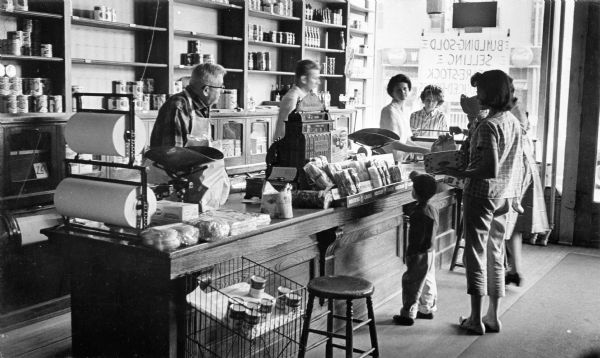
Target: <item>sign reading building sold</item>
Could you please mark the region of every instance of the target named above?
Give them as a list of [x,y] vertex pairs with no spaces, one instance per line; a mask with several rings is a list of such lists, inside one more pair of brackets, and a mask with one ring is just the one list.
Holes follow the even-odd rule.
[[446,100],[458,102],[461,94],[474,95],[476,90],[470,85],[470,79],[473,74],[494,69],[499,69],[508,73],[510,58],[509,38],[505,34],[495,33],[461,33],[460,35],[443,33],[432,33],[423,35],[419,56],[419,82],[423,85],[434,84],[443,88]]

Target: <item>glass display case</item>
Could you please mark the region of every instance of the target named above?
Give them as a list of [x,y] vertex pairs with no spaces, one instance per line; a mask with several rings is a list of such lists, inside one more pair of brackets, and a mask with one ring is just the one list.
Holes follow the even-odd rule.
[[245,154],[244,141],[246,140],[245,135],[245,128],[246,124],[245,119],[232,118],[218,119],[219,127],[219,138],[213,142],[215,147],[223,152],[225,159],[225,163],[226,167],[245,165]]
[[63,126],[46,120],[43,124],[39,123],[23,123],[15,124],[3,123],[0,127],[0,138],[4,139],[1,147],[0,166],[4,175],[0,176],[2,194],[0,201],[0,206],[4,209],[14,209],[28,207],[32,205],[40,205],[52,203],[52,192],[62,177],[64,172],[62,162],[65,156],[65,146],[63,132]]
[[270,118],[253,118],[249,120],[248,125],[249,133],[247,137],[249,138],[247,149],[247,163],[259,163],[264,162],[269,145],[271,142],[271,125]]

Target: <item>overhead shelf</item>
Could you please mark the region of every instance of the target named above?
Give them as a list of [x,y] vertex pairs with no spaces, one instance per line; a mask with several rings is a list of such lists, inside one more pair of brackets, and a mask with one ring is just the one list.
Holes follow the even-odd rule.
[[97,60],[93,59],[73,58],[72,61],[73,64],[99,65],[108,66],[112,66],[135,67],[142,67],[161,68],[165,68],[169,66],[166,64],[149,63],[137,62],[129,62],[115,61]]
[[276,71],[267,71],[253,70],[249,70],[248,73],[253,74],[272,75],[285,75],[294,76],[295,74],[294,72]]
[[299,49],[301,45],[296,45],[279,43],[264,41],[256,41],[250,40],[248,43],[251,45],[255,45],[271,47],[288,48],[295,48]]
[[372,35],[372,32],[364,30],[363,30],[352,28],[349,29],[350,33],[351,34],[368,35]]
[[346,30],[346,26],[342,25],[331,24],[318,21],[308,20],[306,20],[305,23],[306,26],[312,26],[324,28],[334,28]]
[[329,53],[344,53],[345,51],[346,50],[334,49],[327,48],[309,47],[305,47],[306,51],[311,51]]
[[[182,65],[177,65],[173,67],[175,68],[173,69],[180,70],[192,70],[197,66],[195,65],[190,66]],[[225,70],[229,73],[243,73],[244,70],[243,69],[231,68],[225,68]]]
[[190,5],[203,7],[217,9],[243,9],[243,7],[238,5],[223,3],[207,0],[174,0],[175,3],[185,4]]
[[365,7],[364,7],[351,3],[350,4],[350,10],[352,11],[366,13],[370,13],[374,11]]
[[156,31],[165,32],[168,30],[166,28],[141,25],[131,23],[127,23],[104,21],[92,19],[76,16],[72,16],[71,23],[77,25],[103,28],[119,30],[128,31]]
[[52,57],[32,56],[16,55],[0,54],[0,59],[9,60],[20,60],[31,61],[52,62],[60,62],[64,61],[64,59],[59,57]]
[[21,17],[37,18],[46,19],[63,19],[62,15],[55,14],[42,12],[30,11],[15,10],[11,11],[0,10],[0,15],[8,16]]
[[179,37],[197,39],[203,39],[229,41],[241,42],[243,39],[239,37],[226,36],[214,34],[191,31],[174,30],[174,36]]
[[248,12],[249,16],[262,18],[266,19],[277,20],[298,21],[301,19],[297,17],[274,14],[268,12],[255,10],[248,10]]

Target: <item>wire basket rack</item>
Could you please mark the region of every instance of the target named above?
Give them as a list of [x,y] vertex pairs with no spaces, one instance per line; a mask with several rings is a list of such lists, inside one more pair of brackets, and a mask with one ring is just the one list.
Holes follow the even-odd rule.
[[206,268],[185,277],[187,308],[185,318],[185,357],[215,357],[219,358],[242,357],[263,358],[296,356],[300,339],[302,320],[307,296],[305,287],[266,267],[241,256]]

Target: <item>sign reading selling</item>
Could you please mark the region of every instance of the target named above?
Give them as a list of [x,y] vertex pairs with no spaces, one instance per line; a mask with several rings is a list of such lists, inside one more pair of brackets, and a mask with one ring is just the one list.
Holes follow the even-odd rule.
[[438,85],[443,88],[447,100],[457,102],[461,94],[473,95],[476,91],[470,84],[470,79],[473,74],[494,69],[499,69],[508,73],[510,57],[510,50],[508,37],[499,33],[464,33],[459,36],[455,34],[432,33],[423,35],[419,56],[419,82],[424,86],[430,84]]

